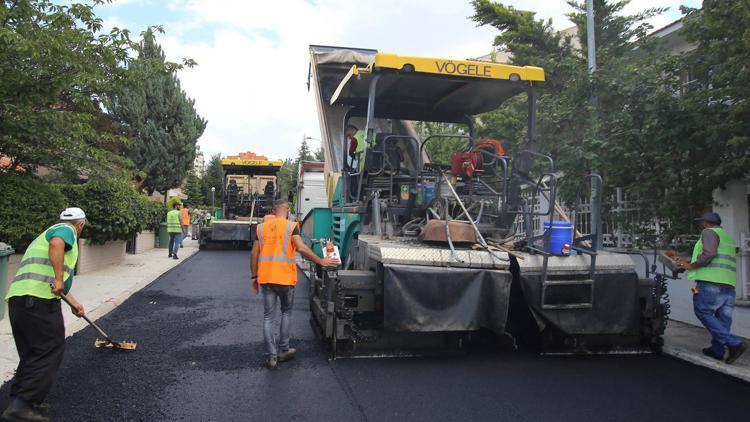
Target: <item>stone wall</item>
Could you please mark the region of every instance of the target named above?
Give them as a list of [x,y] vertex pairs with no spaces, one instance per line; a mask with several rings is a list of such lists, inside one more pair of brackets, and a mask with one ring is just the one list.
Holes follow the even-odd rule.
[[135,245],[135,254],[143,253],[149,250],[154,249],[155,246],[156,236],[155,232],[151,231],[145,231],[140,233],[136,236]]
[[103,245],[87,244],[86,239],[79,239],[79,258],[77,268],[77,274],[83,274],[92,272],[109,266],[118,264],[124,259],[126,252],[126,241],[114,241],[108,242]]

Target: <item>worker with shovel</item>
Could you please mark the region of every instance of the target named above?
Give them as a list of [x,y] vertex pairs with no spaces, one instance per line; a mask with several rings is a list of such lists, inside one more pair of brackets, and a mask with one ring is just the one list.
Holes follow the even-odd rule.
[[[338,262],[335,258],[320,258],[305,244],[300,235],[297,223],[288,221],[290,207],[286,199],[275,200],[273,207],[274,218],[266,220],[257,226],[257,240],[253,244],[251,253],[252,289],[257,295],[262,289],[264,305],[264,316],[263,331],[267,355],[266,366],[270,369],[276,369],[278,363],[292,359],[297,351],[290,346],[291,315],[294,295],[294,288],[297,282],[296,252],[300,253],[303,257],[323,267],[337,266]],[[281,310],[280,337],[275,333],[277,303],[280,303]]]
[[10,323],[20,361],[10,388],[11,401],[1,416],[4,421],[46,421],[44,400],[54,381],[63,357],[65,341],[65,329],[60,297],[66,295],[73,313],[80,317],[84,315],[84,307],[68,293],[72,285],[73,273],[78,257],[78,239],[87,221],[84,211],[79,208],[68,208],[60,214],[60,222],[50,227],[38,236],[27,248],[16,274],[4,299],[8,303]]

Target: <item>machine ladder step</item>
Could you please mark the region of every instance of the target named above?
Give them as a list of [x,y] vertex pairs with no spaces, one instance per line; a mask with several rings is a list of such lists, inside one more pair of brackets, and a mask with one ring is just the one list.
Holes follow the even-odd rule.
[[589,277],[584,279],[560,279],[544,280],[542,284],[541,305],[543,309],[587,309],[593,307],[594,293],[594,280]]

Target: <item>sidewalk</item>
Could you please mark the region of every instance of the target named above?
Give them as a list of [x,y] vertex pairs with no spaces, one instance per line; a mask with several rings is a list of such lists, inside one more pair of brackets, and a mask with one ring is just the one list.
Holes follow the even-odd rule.
[[[95,320],[105,315],[135,293],[198,251],[198,242],[187,238],[177,260],[167,258],[167,249],[154,249],[138,255],[127,255],[121,264],[88,274],[75,276],[73,288],[71,292],[84,307],[87,315],[90,319]],[[7,314],[0,322],[0,385],[11,379],[18,363],[18,357],[12,335]],[[64,304],[63,314],[65,319],[66,338],[89,325],[83,320],[75,317]],[[93,347],[94,338],[90,339]]]
[[[703,355],[702,348],[710,346],[710,336],[695,315],[693,309],[692,293],[690,289],[695,283],[688,280],[684,272],[677,280],[668,280],[668,292],[671,310],[669,317],[670,319],[664,336],[665,344],[663,349],[664,353],[697,365],[703,366],[730,376],[750,382],[750,351],[745,352],[743,356],[731,365],[719,361]],[[750,345],[750,308],[735,306],[733,314],[732,333],[741,337]],[[632,257],[642,278],[644,263],[640,257]]]
[[[703,355],[701,349],[710,345],[711,338],[706,329],[682,322],[670,320],[664,336],[665,344],[663,348],[663,353],[694,364],[702,366],[745,381],[750,383],[750,350],[746,351],[740,358],[731,365],[725,363]],[[750,344],[750,340],[745,338],[746,343]]]

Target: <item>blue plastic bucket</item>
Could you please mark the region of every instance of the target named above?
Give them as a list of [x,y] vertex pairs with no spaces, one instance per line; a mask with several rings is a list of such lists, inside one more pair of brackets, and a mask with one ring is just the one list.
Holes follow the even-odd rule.
[[[573,227],[572,223],[563,221],[552,221],[549,249],[549,253],[558,256],[567,256],[570,252],[570,247],[573,241]],[[544,224],[545,234],[550,230],[550,222],[545,220]],[[568,248],[564,248],[567,243]]]
[[436,189],[435,184],[426,184],[424,187],[424,204],[427,205],[434,199],[436,193]]

